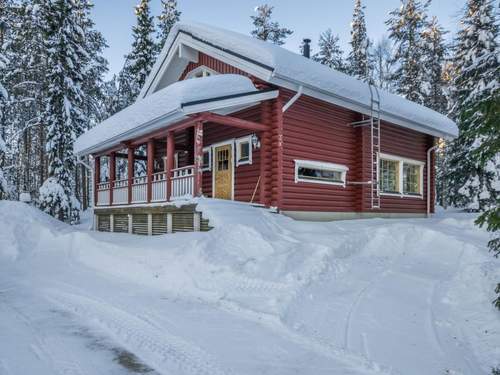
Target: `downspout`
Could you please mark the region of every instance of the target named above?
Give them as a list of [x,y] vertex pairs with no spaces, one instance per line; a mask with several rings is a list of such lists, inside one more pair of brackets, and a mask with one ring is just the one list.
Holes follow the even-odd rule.
[[303,90],[303,86],[301,85],[300,85],[297,92],[296,93],[284,106],[283,104],[282,111],[283,113],[287,111],[300,97],[302,94]]
[[426,206],[427,210],[427,217],[430,217],[430,213],[431,209],[430,210],[431,198],[431,191],[430,193],[431,187],[431,153],[437,149],[440,146],[436,145],[427,150],[427,202]]

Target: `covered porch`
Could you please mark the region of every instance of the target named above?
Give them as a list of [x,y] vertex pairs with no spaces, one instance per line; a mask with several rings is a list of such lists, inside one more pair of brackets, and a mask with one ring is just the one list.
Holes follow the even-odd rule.
[[[169,125],[162,129],[123,142],[112,148],[94,155],[94,200],[96,208],[119,206],[156,204],[178,200],[186,200],[203,195],[203,169],[230,168],[229,162],[234,164],[236,156],[231,148],[231,155],[227,155],[227,164],[215,165],[216,157],[212,153],[212,149],[207,150],[204,144],[204,126],[219,126],[246,131],[252,143],[248,147],[255,147],[262,143],[265,152],[270,152],[271,124],[246,120],[233,116],[204,111],[189,116],[185,119]],[[260,162],[261,175],[264,175],[265,162]],[[260,197],[256,195],[256,201],[260,201]],[[260,103],[265,107],[267,103]]]

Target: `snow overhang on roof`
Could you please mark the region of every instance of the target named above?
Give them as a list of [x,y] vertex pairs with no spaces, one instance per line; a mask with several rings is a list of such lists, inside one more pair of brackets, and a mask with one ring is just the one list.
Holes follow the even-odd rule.
[[82,135],[75,141],[74,152],[78,155],[84,155],[101,151],[115,146],[121,143],[162,128],[186,118],[191,114],[207,111],[225,114],[233,112],[246,106],[253,105],[261,101],[277,97],[278,90],[262,91],[257,90],[250,79],[241,75],[226,74],[180,81],[172,84],[152,94],[117,113]]
[[[172,30],[161,54],[140,94],[138,101],[143,100],[165,83],[165,74],[174,60],[187,62],[190,56],[196,58],[196,51],[200,51],[233,65],[267,82],[296,91],[301,87],[304,94],[366,114],[370,114],[370,105],[371,99],[369,87],[366,83],[278,46],[243,34],[199,23],[179,23]],[[458,129],[455,123],[445,116],[421,105],[412,102],[397,95],[380,90],[381,119],[408,128],[438,137],[451,138],[458,136]],[[166,80],[175,80],[174,76],[183,70],[185,65],[173,69],[173,75]]]

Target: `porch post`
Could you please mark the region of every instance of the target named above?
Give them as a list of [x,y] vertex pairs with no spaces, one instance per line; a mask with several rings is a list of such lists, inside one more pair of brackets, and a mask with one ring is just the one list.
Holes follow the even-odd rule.
[[[260,163],[260,203],[266,206],[270,206],[271,202],[271,193],[270,182],[272,174],[271,172],[272,162],[272,157],[271,153],[272,147],[271,131],[265,131],[261,133]],[[271,124],[272,120],[270,104],[268,100],[261,103],[261,122],[271,128]]]
[[170,201],[172,190],[171,182],[172,180],[172,171],[174,168],[175,141],[174,132],[170,131],[167,135],[167,146],[166,173],[166,177],[167,193],[166,197],[167,201]]
[[202,195],[202,176],[203,154],[203,123],[200,121],[195,124],[194,131],[194,189],[193,196],[198,197]]
[[127,165],[128,179],[128,203],[130,204],[132,200],[132,186],[134,174],[134,149],[131,145],[128,148],[128,161]]
[[151,139],[147,141],[147,203],[151,202],[152,198],[152,181],[154,166],[154,141],[155,140]]
[[115,152],[111,152],[109,156],[110,164],[109,163],[110,173],[110,182],[109,201],[109,205],[113,205],[113,198],[114,182],[116,178],[116,154]]
[[94,160],[94,184],[93,188],[94,198],[94,207],[97,206],[98,200],[98,186],[100,182],[100,157],[96,156]]

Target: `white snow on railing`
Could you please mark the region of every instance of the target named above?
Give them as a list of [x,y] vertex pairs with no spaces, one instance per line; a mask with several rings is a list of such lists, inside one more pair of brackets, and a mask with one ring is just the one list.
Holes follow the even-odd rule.
[[132,190],[132,203],[142,203],[147,201],[147,176],[144,176],[140,177],[134,177],[133,181]]
[[152,175],[152,201],[156,202],[161,201],[165,201],[166,199],[166,189],[167,185],[166,180],[166,173],[164,172],[159,172],[161,173],[156,173]]
[[173,174],[171,183],[172,189],[171,197],[174,198],[189,196],[193,196],[194,182],[194,166],[189,166],[185,167],[179,168],[172,170]]

